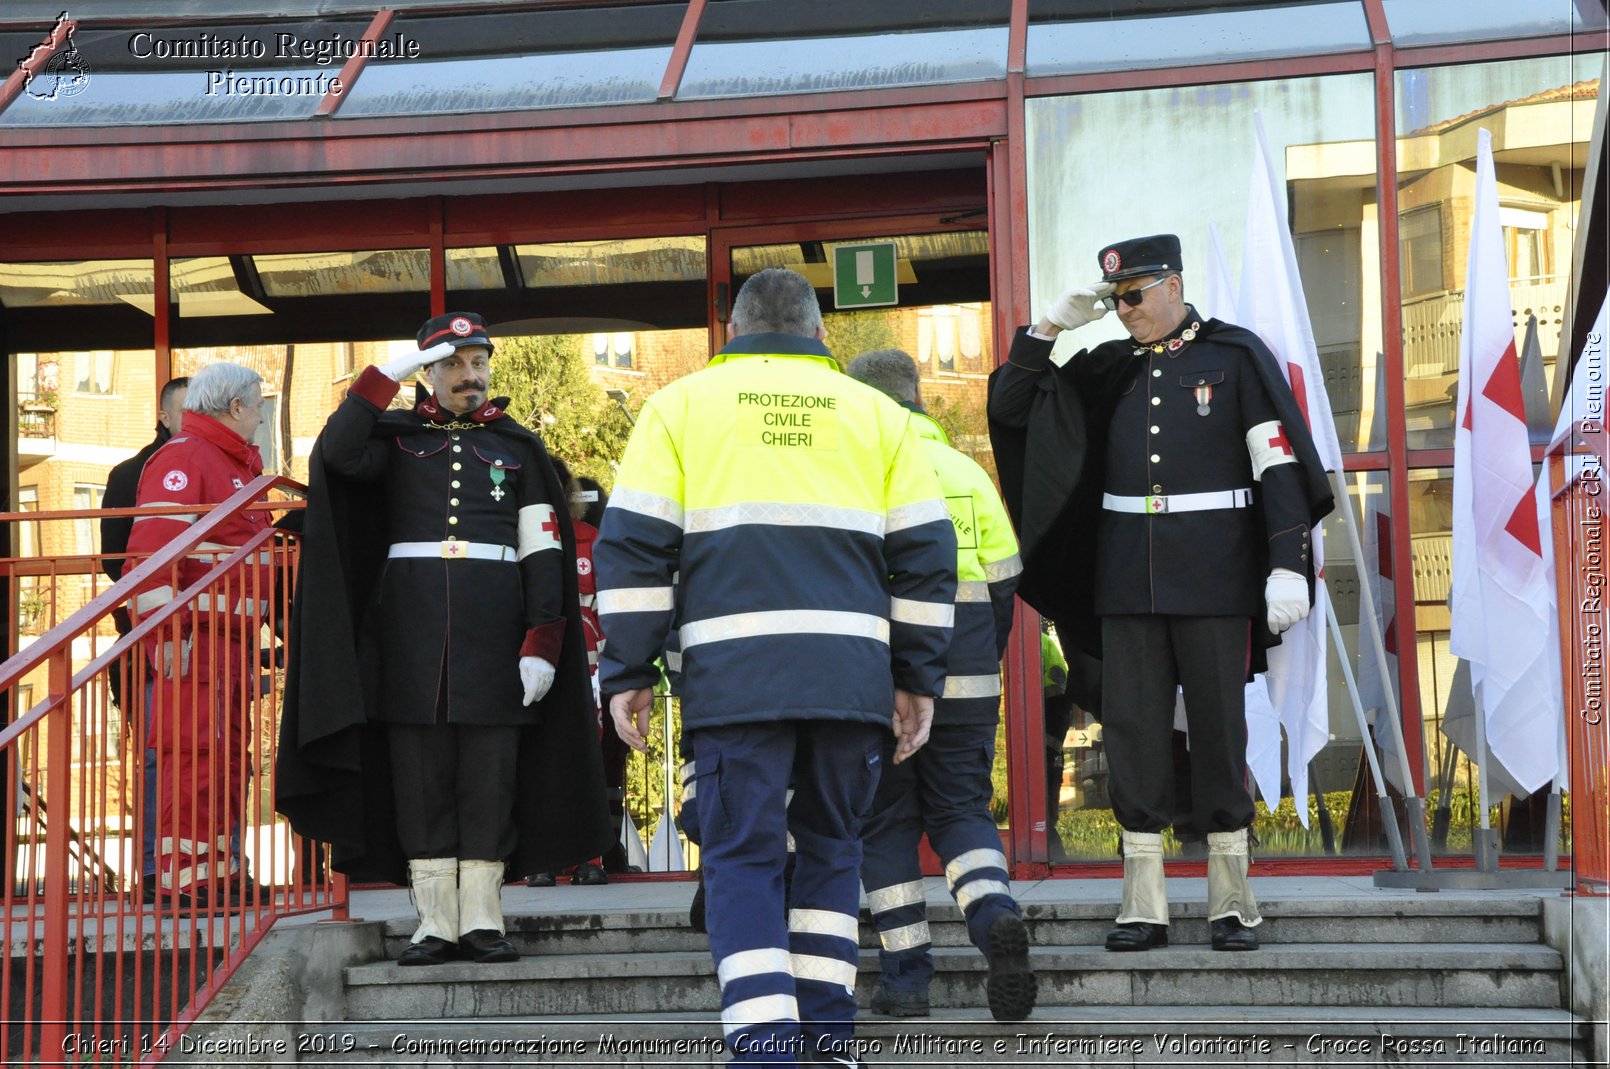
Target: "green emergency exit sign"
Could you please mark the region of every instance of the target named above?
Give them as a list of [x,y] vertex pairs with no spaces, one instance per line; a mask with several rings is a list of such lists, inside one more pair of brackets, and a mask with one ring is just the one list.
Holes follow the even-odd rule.
[[834,305],[837,310],[897,305],[898,300],[896,244],[892,241],[836,245],[833,251],[834,283]]

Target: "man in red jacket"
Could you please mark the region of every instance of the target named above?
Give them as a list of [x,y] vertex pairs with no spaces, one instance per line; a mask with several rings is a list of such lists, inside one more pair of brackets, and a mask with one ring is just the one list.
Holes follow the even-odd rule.
[[[255,567],[241,570],[194,597],[146,640],[155,679],[151,741],[158,754],[158,873],[161,892],[201,906],[233,904],[238,863],[229,852],[229,824],[240,816],[246,760],[248,688],[256,690],[258,635],[269,595],[268,550],[261,551]],[[207,366],[191,378],[181,433],[170,439],[144,466],[135,502],[141,506],[197,506],[193,513],[137,517],[129,537],[128,553],[137,560],[154,553],[262,473],[262,459],[251,439],[262,420],[261,378],[253,369],[221,361]],[[157,611],[270,523],[266,513],[254,512],[236,516],[174,569],[159,571],[138,589],[132,605],[136,620]]]

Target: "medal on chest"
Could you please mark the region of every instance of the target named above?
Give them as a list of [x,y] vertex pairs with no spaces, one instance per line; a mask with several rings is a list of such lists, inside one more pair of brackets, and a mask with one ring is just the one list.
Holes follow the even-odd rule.
[[1211,385],[1197,386],[1194,391],[1197,402],[1197,414],[1204,417],[1210,414],[1210,405],[1213,389]]
[[506,494],[501,485],[506,477],[506,471],[502,466],[501,460],[495,460],[489,472],[493,486],[490,492],[494,500],[501,501]]

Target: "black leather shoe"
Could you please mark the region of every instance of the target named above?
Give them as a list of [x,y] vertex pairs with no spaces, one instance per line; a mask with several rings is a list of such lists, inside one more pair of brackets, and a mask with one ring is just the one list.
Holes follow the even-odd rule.
[[1107,950],[1119,952],[1143,951],[1156,947],[1164,947],[1168,945],[1168,925],[1145,922],[1127,922],[1120,924],[1106,935],[1105,946]]
[[1254,930],[1246,926],[1236,916],[1228,916],[1211,922],[1211,945],[1215,951],[1251,951],[1259,949],[1259,941]]
[[438,937],[428,936],[417,943],[411,943],[398,958],[398,965],[407,967],[438,965],[453,961],[457,957],[458,945]]
[[154,873],[142,875],[141,886],[141,899],[144,904],[155,904],[158,900],[160,892],[160,886],[159,877]]
[[688,918],[690,927],[696,932],[703,933],[707,932],[705,913],[705,887],[702,869],[698,873],[698,883],[689,910]]
[[1037,981],[1028,962],[1029,943],[1026,927],[1019,916],[1008,913],[999,917],[991,924],[988,934],[988,955],[989,969],[986,985],[987,1001],[994,1020],[1005,1022],[1025,1020],[1033,1010],[1037,999]]
[[880,981],[874,990],[869,1007],[871,1013],[883,1016],[896,1017],[925,1017],[930,1015],[930,1002],[927,992],[890,990]]
[[610,882],[606,871],[600,866],[591,862],[586,862],[579,865],[571,877],[571,885],[586,885],[591,886],[606,885]]
[[461,934],[459,942],[460,955],[463,959],[478,963],[502,963],[518,961],[519,954],[514,945],[503,935],[491,929],[480,929]]
[[552,872],[543,872],[530,875],[526,878],[525,882],[528,887],[552,887],[556,885],[556,881]]

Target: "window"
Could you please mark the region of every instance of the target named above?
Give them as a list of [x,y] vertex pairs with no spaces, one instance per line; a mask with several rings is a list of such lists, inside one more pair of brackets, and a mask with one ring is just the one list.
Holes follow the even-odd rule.
[[[99,524],[94,517],[82,517],[74,520],[75,540],[75,553],[81,555],[92,555],[100,552]],[[73,494],[73,509],[78,510],[100,509],[105,486],[89,484],[75,484]]]
[[1559,349],[1575,235],[1567,222],[1581,214],[1589,131],[1598,101],[1602,56],[1556,56],[1398,71],[1396,124],[1398,141],[1404,380],[1409,449],[1446,449],[1453,446],[1460,343],[1470,254],[1477,127],[1491,134],[1500,200],[1496,221],[1508,261],[1508,297],[1515,327],[1517,351],[1536,354],[1525,360],[1528,424],[1541,436],[1552,423],[1546,414],[1551,358]]
[[78,369],[75,391],[81,394],[110,395],[113,391],[114,353],[109,350],[79,352],[77,355]]
[[19,402],[27,403],[37,399],[39,392],[38,374],[39,370],[38,356],[34,353],[17,353],[17,373],[16,378]]
[[[1376,97],[1369,75],[1346,74],[1217,85],[1032,97],[1025,102],[1029,255],[1032,309],[1044,309],[1072,284],[1091,281],[1103,245],[1125,235],[1172,232],[1181,238],[1186,300],[1212,306],[1209,275],[1221,249],[1227,291],[1237,276],[1258,284],[1265,270],[1247,239],[1248,186],[1255,134],[1254,112],[1261,112],[1272,166],[1285,205],[1329,395],[1342,450],[1356,452],[1369,427],[1360,404],[1361,358],[1382,350],[1379,285],[1362,268],[1378,260],[1374,179]],[[1332,740],[1310,761],[1310,787],[1334,807],[1348,804],[1360,764],[1362,734],[1350,717],[1338,716],[1328,724]],[[1187,128],[1194,143],[1234,146],[1194,169],[1185,183],[1165,168],[1135,167],[1131,147]],[[1079,349],[1128,336],[1120,317],[1110,315],[1058,341],[1062,354],[1072,358]],[[1327,571],[1358,573],[1345,533],[1331,529],[1324,540]],[[1347,711],[1352,706],[1339,670],[1328,675],[1328,708]],[[1291,855],[1330,849],[1317,832],[1312,839],[1284,839],[1275,850]],[[1334,603],[1341,628],[1357,627],[1357,600]],[[1108,798],[1080,787],[1073,804],[1092,809],[1107,805]],[[1122,192],[1089,198],[1069,191],[1111,188],[1114,174],[1124,175]],[[1047,790],[1048,833],[1060,814],[1063,804]],[[1075,784],[1083,784],[1093,754],[1084,751]],[[1122,221],[1115,226],[1115,204],[1121,204]]]
[[[17,556],[30,557],[39,555],[39,541],[40,537],[38,520],[18,524],[17,544],[13,548]],[[39,512],[38,488],[33,486],[19,488],[17,506],[19,512]]]
[[607,367],[609,363],[610,334],[601,332],[592,334],[594,365]]
[[634,335],[629,332],[616,332],[611,335],[611,349],[613,353],[615,367],[629,369],[633,367],[634,347]]
[[1400,217],[1399,233],[1401,286],[1405,299],[1431,294],[1445,289],[1442,262],[1443,247],[1441,213],[1439,206],[1432,206],[1405,213]]
[[1549,216],[1546,212],[1501,206],[1499,213],[1504,232],[1511,282],[1540,282],[1552,273],[1549,252]]

